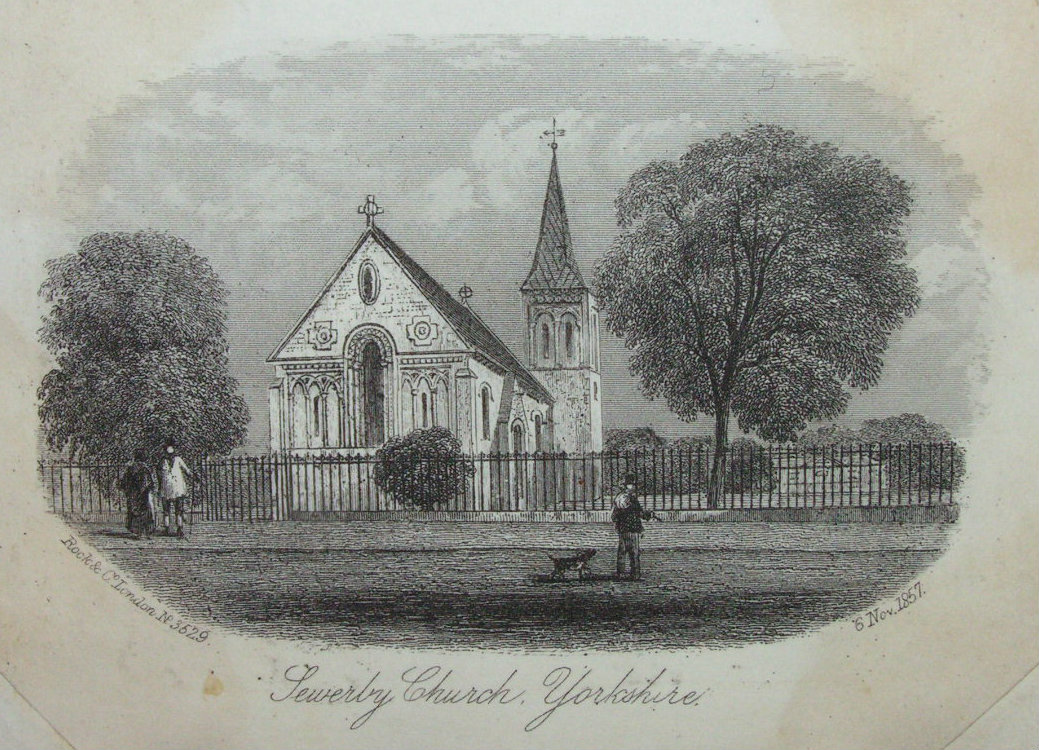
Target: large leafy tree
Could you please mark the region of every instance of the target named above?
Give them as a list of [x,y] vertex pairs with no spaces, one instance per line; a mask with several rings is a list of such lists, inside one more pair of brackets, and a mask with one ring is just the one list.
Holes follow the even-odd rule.
[[908,186],[874,158],[841,154],[837,148],[774,126],[758,125],[738,135],[729,134],[694,145],[676,162],[654,162],[634,174],[615,200],[621,232],[597,268],[596,285],[610,328],[631,350],[631,366],[649,397],[663,397],[677,415],[691,421],[701,414],[714,415],[715,444],[708,503],[716,505],[723,482],[730,413],[735,414],[740,428],[769,440],[789,440],[811,420],[837,417],[847,406],[851,388],[865,389],[878,382],[889,337],[919,304],[915,273],[904,264],[905,242],[901,232],[911,204]]
[[244,439],[248,409],[228,371],[228,348],[225,337],[226,291],[208,261],[181,239],[158,232],[100,233],[84,238],[77,251],[47,262],[48,277],[39,292],[50,308],[39,335],[58,363],[43,379],[39,392],[41,421],[50,447],[80,457],[101,460],[125,460],[138,446],[157,456],[162,442],[173,439],[187,456],[227,453]]

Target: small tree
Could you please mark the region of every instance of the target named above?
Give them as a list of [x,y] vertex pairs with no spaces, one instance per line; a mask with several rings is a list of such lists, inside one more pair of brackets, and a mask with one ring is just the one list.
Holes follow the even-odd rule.
[[39,336],[58,364],[45,376],[39,389],[39,414],[50,449],[107,462],[127,460],[135,448],[142,448],[157,456],[163,440],[174,439],[186,456],[227,453],[244,439],[249,411],[228,371],[225,314],[226,290],[207,260],[183,240],[160,232],[98,233],[83,239],[77,251],[47,262],[48,277],[39,293],[50,307]]
[[955,443],[950,433],[943,425],[929,420],[917,413],[904,413],[897,416],[865,420],[857,431],[830,424],[803,434],[798,439],[799,444],[812,447],[828,447],[859,444],[879,446],[878,458],[885,468],[891,487],[900,492],[920,492],[932,494],[960,489],[965,473],[965,450]]
[[460,443],[450,431],[442,427],[414,430],[406,435],[392,438],[376,452],[375,483],[382,489],[389,492],[400,504],[426,510],[433,510],[444,505],[451,499],[465,492],[467,484],[475,469],[473,461],[462,453]]
[[807,431],[798,436],[796,441],[798,445],[808,447],[827,447],[843,445],[853,445],[863,442],[862,432],[831,424],[818,427],[815,431]]
[[714,416],[714,446],[708,505],[716,508],[723,485],[730,413],[736,415],[740,428],[769,440],[789,440],[811,420],[836,417],[846,409],[852,388],[864,389],[878,382],[889,337],[919,304],[915,272],[904,263],[905,241],[901,233],[911,204],[908,185],[873,158],[840,154],[837,148],[774,126],[758,125],[739,135],[728,134],[693,146],[678,162],[655,162],[634,173],[615,201],[621,232],[597,268],[596,287],[609,327],[631,351],[631,368],[650,397],[662,396],[677,415],[691,421],[701,413]]
[[863,421],[859,433],[860,441],[870,443],[945,443],[952,442],[952,436],[943,425],[929,420],[919,413],[903,413],[903,414],[880,419],[871,419]]
[[885,461],[891,484],[902,492],[925,492],[931,494],[938,491],[950,492],[960,488],[965,474],[965,450],[953,442],[951,435],[943,425],[928,420],[920,414],[904,413],[897,416],[863,421],[860,433],[863,442],[899,446],[886,452]]
[[725,490],[735,494],[755,492],[760,493],[767,492],[776,485],[778,480],[777,473],[767,449],[764,445],[750,438],[737,438],[731,442],[729,449],[729,465],[725,480]]
[[650,450],[662,448],[666,445],[666,441],[656,433],[652,426],[643,428],[621,429],[612,429],[607,431],[604,440],[604,451],[610,453],[637,450]]
[[603,485],[607,491],[618,491],[623,485],[624,476],[630,472],[638,477],[640,491],[650,495],[657,494],[661,489],[651,468],[654,453],[664,448],[667,442],[656,433],[652,427],[625,429],[612,429],[607,431],[604,437]]

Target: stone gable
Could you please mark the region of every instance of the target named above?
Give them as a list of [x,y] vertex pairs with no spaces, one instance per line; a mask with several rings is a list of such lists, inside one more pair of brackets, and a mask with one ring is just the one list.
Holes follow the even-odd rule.
[[[382,327],[390,334],[399,353],[436,353],[468,350],[451,325],[436,309],[376,238],[370,236],[348,260],[292,334],[273,356],[274,361],[317,359],[342,356],[345,343],[351,332],[361,325],[373,324]],[[363,301],[362,292],[371,293],[374,284],[374,300],[369,305]],[[362,280],[362,270],[366,275],[374,271],[374,275]]]

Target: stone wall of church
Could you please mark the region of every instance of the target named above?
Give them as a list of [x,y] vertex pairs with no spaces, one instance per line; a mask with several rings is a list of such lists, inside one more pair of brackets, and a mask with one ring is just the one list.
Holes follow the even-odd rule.
[[522,391],[513,378],[507,378],[475,359],[471,365],[472,409],[473,453],[519,452],[532,453],[540,448],[546,451],[552,450],[550,426],[551,406]]
[[[275,450],[354,450],[371,443],[358,398],[363,388],[361,364],[365,341],[376,340],[384,361],[383,391],[384,427],[380,432],[383,440],[419,428],[437,425],[451,428],[470,449],[473,431],[463,420],[471,419],[471,394],[464,383],[470,357],[465,344],[394,259],[374,238],[369,237],[346,262],[281,348],[276,360],[279,386],[271,395],[271,447]],[[326,378],[322,371],[331,367],[339,369],[338,377]]]
[[385,330],[391,337],[398,352],[416,353],[464,350],[466,346],[429,301],[423,296],[397,262],[373,239],[368,239],[347,262],[337,277],[321,296],[280,353],[278,360],[320,359],[332,355],[341,356],[350,332],[362,325],[375,325]]
[[[446,354],[434,355],[397,355],[386,372],[387,402],[387,438],[419,429],[440,426],[453,430],[465,452],[482,453],[553,450],[550,428],[552,407],[523,392],[512,378],[508,378],[469,355]],[[277,366],[278,383],[270,388],[271,449],[299,452],[356,452],[363,448],[358,437],[355,392],[359,380],[334,359],[289,363]]]
[[597,452],[602,450],[601,389],[599,375],[588,370],[541,370],[536,374],[556,400],[553,406],[553,425],[556,450],[577,453]]
[[[371,378],[371,362],[382,362],[383,414],[378,442],[417,429],[441,425],[454,431],[465,452],[533,452],[538,446],[551,451],[549,406],[521,393],[515,382],[473,357],[457,334],[385,249],[370,236],[347,261],[279,351],[275,360],[278,383],[270,392],[271,449],[314,452],[353,452],[374,449],[371,423],[365,415],[364,383]],[[364,354],[369,346],[378,346],[378,357]]]
[[555,400],[553,411],[553,425],[555,449],[573,453],[601,452],[603,446],[602,425],[599,335],[599,314],[597,301],[586,289],[575,290],[536,290],[525,292],[524,297],[528,327],[527,354],[533,373],[544,384]]
[[475,360],[470,364],[473,373],[471,395],[471,444],[474,453],[490,453],[496,450],[496,431],[499,420],[505,381],[505,377],[481,362]]
[[271,450],[323,450],[348,444],[347,414],[345,396],[347,392],[342,362],[330,358],[326,360],[279,365],[275,370],[279,381],[269,389],[269,402],[271,426]]

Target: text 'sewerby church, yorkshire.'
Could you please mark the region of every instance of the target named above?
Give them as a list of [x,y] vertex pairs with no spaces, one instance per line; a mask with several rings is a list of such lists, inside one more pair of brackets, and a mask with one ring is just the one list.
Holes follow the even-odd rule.
[[276,370],[276,382],[270,389],[271,449],[295,454],[357,452],[378,448],[390,437],[433,426],[447,427],[457,436],[464,451],[472,453],[591,452],[602,450],[602,430],[598,306],[575,261],[553,139],[551,165],[536,250],[531,270],[519,288],[526,317],[525,365],[467,304],[471,291],[463,286],[455,298],[375,224],[381,210],[371,195],[360,209],[368,224],[343,263],[306,312],[269,358]]

